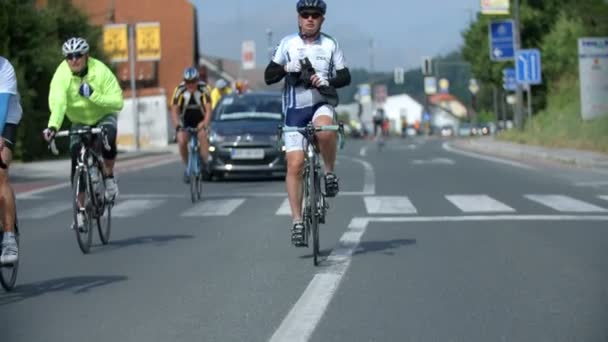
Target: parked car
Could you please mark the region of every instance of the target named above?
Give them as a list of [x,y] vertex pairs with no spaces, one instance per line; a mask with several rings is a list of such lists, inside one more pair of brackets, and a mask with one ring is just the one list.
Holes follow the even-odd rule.
[[458,129],[458,136],[468,136],[472,135],[472,131],[471,126],[469,123],[465,122],[461,122]]
[[209,132],[210,152],[211,157],[208,178],[215,176],[220,178],[227,174],[240,173],[253,173],[269,175],[286,172],[286,163],[283,149],[278,144],[277,126],[283,123],[283,115],[281,97],[280,93],[262,92],[251,92],[239,95],[235,94],[225,95],[218,104],[214,110]]
[[478,124],[473,127],[472,127],[471,131],[472,135],[489,135],[490,133],[490,129],[488,125],[484,124]]
[[443,137],[450,137],[454,135],[454,128],[450,125],[446,125],[442,127],[440,131],[440,135]]

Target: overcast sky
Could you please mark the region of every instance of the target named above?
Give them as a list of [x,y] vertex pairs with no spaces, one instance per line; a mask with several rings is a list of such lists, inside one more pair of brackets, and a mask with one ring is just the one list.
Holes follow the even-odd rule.
[[[337,39],[343,50],[349,67],[362,67],[367,68],[371,65],[369,43],[372,38],[375,46],[373,56],[375,70],[389,71],[398,66],[409,68],[419,66],[423,57],[451,52],[462,45],[462,32],[479,9],[480,0],[326,0],[328,7],[325,23],[322,30]],[[296,0],[191,0],[198,8],[200,44],[203,53],[227,58],[240,59],[241,44],[242,40],[255,40],[257,49],[256,58],[258,66],[265,66],[268,62],[268,42],[267,29],[272,30],[273,46],[284,36],[297,31],[297,18],[295,8]]]

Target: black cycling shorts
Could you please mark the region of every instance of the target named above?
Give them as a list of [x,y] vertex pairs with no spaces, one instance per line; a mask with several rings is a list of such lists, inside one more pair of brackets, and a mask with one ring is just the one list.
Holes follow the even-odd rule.
[[11,150],[11,152],[14,152],[14,148],[16,141],[18,124],[10,123],[6,123],[2,133],[2,137],[4,138],[5,142],[5,146]]

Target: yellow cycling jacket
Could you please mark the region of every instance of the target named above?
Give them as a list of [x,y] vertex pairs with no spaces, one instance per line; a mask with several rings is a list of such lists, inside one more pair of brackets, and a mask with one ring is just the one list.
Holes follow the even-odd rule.
[[[47,127],[60,128],[66,114],[72,123],[77,123],[87,125],[93,125],[106,115],[120,111],[123,106],[123,93],[117,79],[111,70],[99,60],[88,57],[88,73],[83,77],[73,75],[66,61],[62,62],[58,67],[51,81],[49,96],[49,106],[51,113]],[[79,88],[82,82],[87,82],[94,91],[88,99],[79,94]]]

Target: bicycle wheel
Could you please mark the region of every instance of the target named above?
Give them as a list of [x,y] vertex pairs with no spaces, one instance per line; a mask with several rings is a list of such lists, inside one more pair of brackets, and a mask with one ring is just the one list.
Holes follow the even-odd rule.
[[[73,187],[73,219],[75,224],[74,228],[78,244],[82,252],[85,254],[89,253],[92,242],[92,224],[90,188],[89,178],[87,174],[77,169],[74,176]],[[80,194],[82,194],[84,199],[84,213],[83,228],[76,227],[77,215],[80,209],[80,205],[78,199]]]
[[[11,291],[14,287],[16,282],[19,265],[19,261],[12,264],[0,264],[0,285],[7,291]],[[15,232],[17,244],[19,247],[19,233],[17,219],[15,216]],[[4,233],[3,231],[3,227],[0,227],[0,241],[2,241]]]
[[313,262],[316,267],[318,265],[319,253],[319,231],[318,198],[319,190],[317,187],[318,179],[318,174],[315,168],[315,161],[314,156],[309,162],[309,174],[308,181],[309,195],[308,199],[310,211],[310,229],[312,234],[313,242]]
[[[99,235],[101,243],[105,245],[109,243],[111,232],[111,209],[113,205],[113,201],[106,200],[105,195],[105,183],[102,179],[96,186],[97,188],[92,191],[95,195],[95,217]],[[101,175],[101,170],[100,166],[97,166]]]
[[198,174],[196,178],[196,184],[197,200],[201,200],[202,195],[203,181],[203,176],[202,165],[199,156],[198,161],[198,170],[199,168]]

